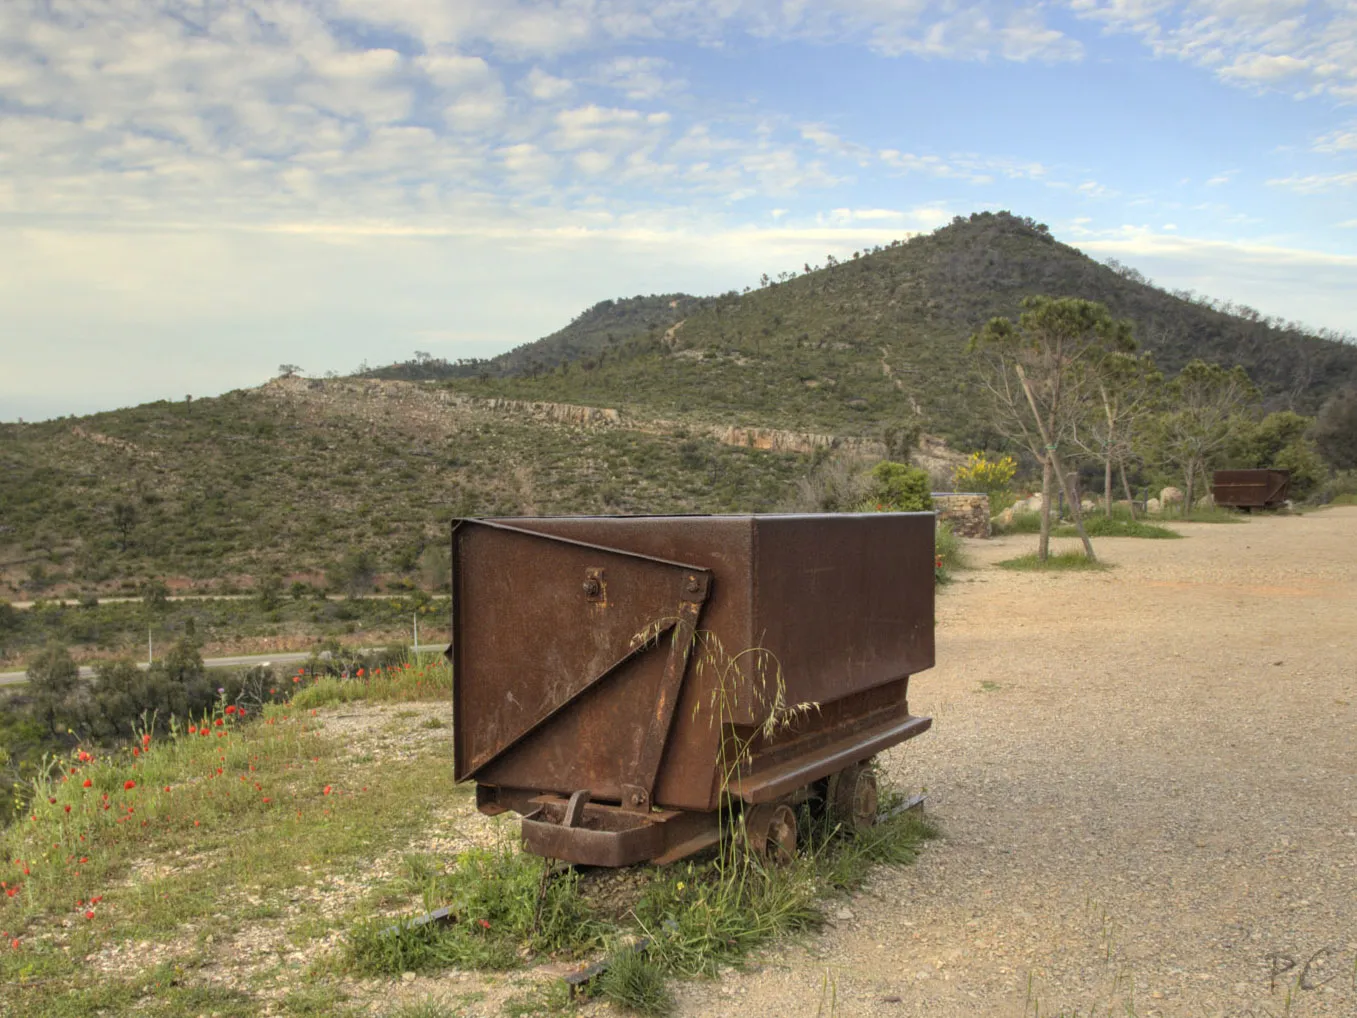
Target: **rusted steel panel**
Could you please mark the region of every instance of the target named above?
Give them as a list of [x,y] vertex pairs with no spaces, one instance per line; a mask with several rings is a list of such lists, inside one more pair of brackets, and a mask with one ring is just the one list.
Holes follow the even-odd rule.
[[1290,471],[1277,469],[1216,470],[1213,475],[1212,496],[1215,504],[1235,508],[1280,508],[1289,497]]
[[[635,820],[573,837],[545,808],[523,830],[530,850],[603,865],[688,851],[706,841],[726,791],[751,803],[771,801],[927,729],[930,720],[908,714],[908,677],[933,665],[933,514],[865,514],[821,516],[618,517],[460,521],[453,530],[454,757],[457,778],[475,778],[482,810],[526,809],[544,793],[588,792],[585,817],[628,811]],[[693,834],[656,836],[643,829],[660,822],[657,809],[668,815],[707,814]]]

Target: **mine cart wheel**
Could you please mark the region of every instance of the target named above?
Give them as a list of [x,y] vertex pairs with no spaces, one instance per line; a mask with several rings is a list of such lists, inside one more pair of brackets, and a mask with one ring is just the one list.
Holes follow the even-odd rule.
[[745,814],[745,834],[748,851],[764,862],[777,865],[785,865],[791,862],[795,855],[797,843],[797,825],[795,811],[787,804],[766,803],[755,806]]
[[863,764],[855,764],[839,772],[831,777],[828,790],[828,804],[832,820],[852,832],[865,831],[876,824],[879,806],[877,778],[871,767]]

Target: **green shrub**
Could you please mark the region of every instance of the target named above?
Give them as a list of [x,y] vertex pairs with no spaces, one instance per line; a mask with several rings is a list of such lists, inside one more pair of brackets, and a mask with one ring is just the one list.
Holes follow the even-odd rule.
[[868,500],[879,510],[908,512],[929,511],[933,510],[928,473],[922,469],[905,464],[889,461],[881,461],[870,470],[871,486],[868,493]]

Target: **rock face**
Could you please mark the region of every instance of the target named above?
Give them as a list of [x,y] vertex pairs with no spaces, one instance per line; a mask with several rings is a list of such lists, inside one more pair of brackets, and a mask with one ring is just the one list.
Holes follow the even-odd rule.
[[1152,514],[1159,514],[1162,510],[1162,506],[1160,500],[1156,498],[1149,498],[1146,503],[1146,512]]
[[1176,487],[1170,486],[1162,489],[1159,496],[1159,501],[1162,507],[1173,504],[1182,504],[1184,497],[1183,491]]
[[529,417],[579,425],[600,424],[617,424],[621,422],[621,413],[615,408],[602,408],[547,402],[534,402],[495,398],[480,401],[481,405],[489,409]]
[[779,429],[733,426],[722,428],[712,428],[709,433],[716,440],[728,445],[748,447],[768,451],[810,454],[822,449],[843,449],[871,456],[885,457],[886,449],[883,443],[870,439],[841,437],[823,434],[794,432]]
[[987,539],[991,536],[989,502],[988,495],[981,493],[932,493],[932,498],[939,523],[949,524],[954,534],[964,537]]
[[1214,499],[1212,494],[1208,493],[1208,494],[1199,499],[1195,503],[1195,507],[1203,509],[1209,509],[1215,507]]

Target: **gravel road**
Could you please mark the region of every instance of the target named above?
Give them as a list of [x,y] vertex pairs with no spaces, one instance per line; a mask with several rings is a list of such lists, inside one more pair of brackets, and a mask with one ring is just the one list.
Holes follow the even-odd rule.
[[929,810],[947,832],[913,867],[881,873],[861,895],[832,909],[835,925],[807,943],[764,956],[752,971],[678,988],[682,1014],[760,1016],[862,1015],[995,1016],[1357,1016],[1357,509],[1334,509],[1232,525],[1180,524],[1180,541],[1100,540],[1096,549],[1115,568],[1105,573],[1040,576],[993,569],[991,563],[1035,547],[1032,535],[970,544],[977,565],[938,597],[938,667],[914,680],[913,709],[936,718],[932,732],[886,755],[885,768],[898,784],[930,791]]

